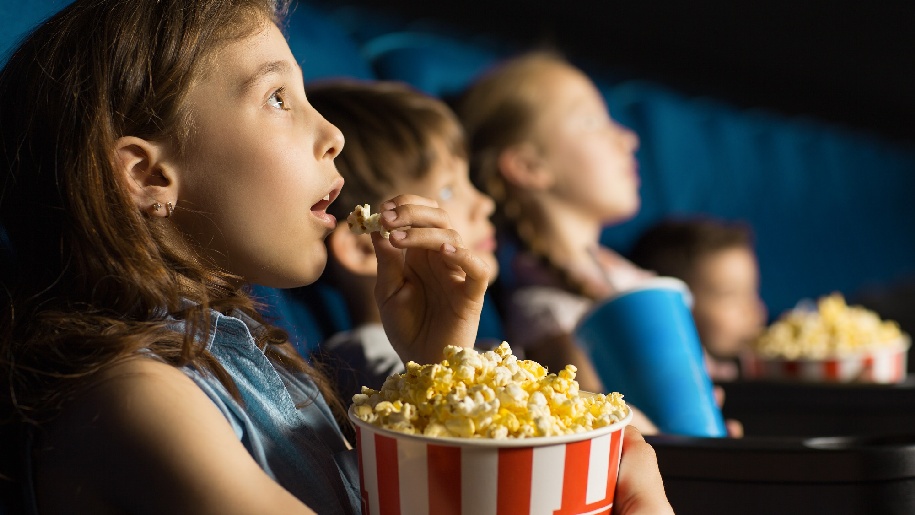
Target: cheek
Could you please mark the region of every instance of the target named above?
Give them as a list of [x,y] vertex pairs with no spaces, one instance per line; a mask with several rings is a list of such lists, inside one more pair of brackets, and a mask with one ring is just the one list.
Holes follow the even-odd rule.
[[714,330],[717,334],[728,333],[732,333],[735,325],[737,319],[735,310],[726,302],[704,300],[700,305],[697,301],[697,308],[696,313],[697,323],[700,323],[709,330]]
[[460,200],[457,200],[445,208],[447,212],[453,229],[458,232],[466,244],[470,238],[478,235],[479,227],[472,218],[470,210],[468,208],[468,203]]

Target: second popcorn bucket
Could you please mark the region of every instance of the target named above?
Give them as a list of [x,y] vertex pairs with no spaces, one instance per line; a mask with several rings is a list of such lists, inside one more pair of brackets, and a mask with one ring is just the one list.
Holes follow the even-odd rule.
[[348,415],[355,427],[363,513],[368,515],[425,514],[511,515],[518,514],[607,514],[612,511],[625,429],[633,415],[619,392],[606,395],[579,392],[572,365],[552,374],[539,364],[513,356],[507,342],[495,349],[481,353],[475,350],[446,347],[442,363],[423,365],[408,362],[406,373],[391,375],[379,391],[367,388],[355,396]]

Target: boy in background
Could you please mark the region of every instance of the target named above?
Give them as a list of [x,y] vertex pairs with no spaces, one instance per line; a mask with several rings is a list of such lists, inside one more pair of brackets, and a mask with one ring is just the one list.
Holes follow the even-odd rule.
[[714,381],[735,380],[739,374],[737,357],[765,326],[768,311],[759,295],[759,271],[751,229],[744,224],[703,217],[665,219],[648,228],[637,240],[631,250],[630,257],[635,264],[664,276],[676,277],[684,281],[690,288],[694,301],[692,310],[697,330],[704,348],[709,374]]

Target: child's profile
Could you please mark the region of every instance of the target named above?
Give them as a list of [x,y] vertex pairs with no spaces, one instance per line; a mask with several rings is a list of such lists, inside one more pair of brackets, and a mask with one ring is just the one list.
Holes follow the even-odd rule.
[[710,375],[715,380],[732,380],[738,377],[738,357],[759,334],[766,322],[766,308],[759,294],[759,269],[750,228],[745,224],[706,217],[693,216],[663,219],[648,227],[637,239],[630,251],[630,258],[638,265],[662,275],[679,278],[689,286],[693,299],[692,313],[700,339],[707,354],[706,359]]
[[515,350],[554,369],[572,362],[578,369],[582,389],[604,391],[590,360],[570,337],[576,323],[596,301],[639,282],[650,275],[599,242],[603,226],[624,221],[635,214],[640,206],[638,169],[635,152],[640,142],[634,132],[614,122],[596,85],[580,70],[554,53],[535,52],[512,58],[481,75],[456,101],[456,108],[467,133],[470,150],[470,169],[473,182],[496,201],[495,219],[500,231],[500,249],[517,251],[510,259],[502,293],[508,337]]

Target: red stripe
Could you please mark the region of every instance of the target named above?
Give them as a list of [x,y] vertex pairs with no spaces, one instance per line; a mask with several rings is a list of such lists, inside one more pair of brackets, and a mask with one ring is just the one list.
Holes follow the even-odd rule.
[[[611,513],[614,500],[619,468],[619,462],[621,455],[621,449],[623,432],[625,428],[611,434],[610,449],[610,459],[608,463],[608,478],[607,497],[590,504],[577,507],[576,513],[593,513],[596,515],[602,515]],[[596,511],[601,509],[605,509],[605,511]]]
[[783,364],[784,371],[787,377],[791,378],[795,378],[799,376],[799,370],[800,366],[798,362],[794,361],[785,361]]
[[587,479],[589,466],[591,441],[585,440],[566,444],[566,449],[563,481],[562,504],[560,509],[555,511],[553,515],[561,515],[579,513],[586,504],[587,484]]
[[365,515],[369,513],[368,504],[368,493],[365,487],[364,465],[361,455],[362,451],[361,446],[361,430],[359,426],[355,427],[356,432],[357,452],[359,453],[358,460],[358,468],[360,485],[361,497],[362,511]]
[[497,504],[497,513],[530,513],[533,454],[533,448],[503,448],[499,450],[498,467]]
[[375,433],[376,458],[377,462],[377,477],[380,515],[395,514],[400,514],[399,490],[399,482],[397,448],[397,441],[393,438],[386,437]]
[[760,377],[763,374],[762,365],[759,359],[754,356],[748,356],[746,359],[748,371],[748,375],[751,377],[756,378]]
[[612,506],[615,496],[615,489],[618,477],[622,445],[622,438],[625,431],[625,427],[620,430],[616,431],[611,434],[610,453],[610,457],[608,473],[608,486],[607,490],[609,497],[608,499]]
[[427,450],[428,483],[429,501],[429,513],[434,514],[441,514],[445,515],[452,514],[459,515],[461,511],[461,451],[459,447],[428,445]]
[[872,355],[868,355],[864,358],[861,379],[868,381],[871,381],[875,379],[874,361],[874,357]]
[[839,379],[839,362],[836,360],[824,360],[823,365],[824,370],[823,371],[826,379],[836,380]]

